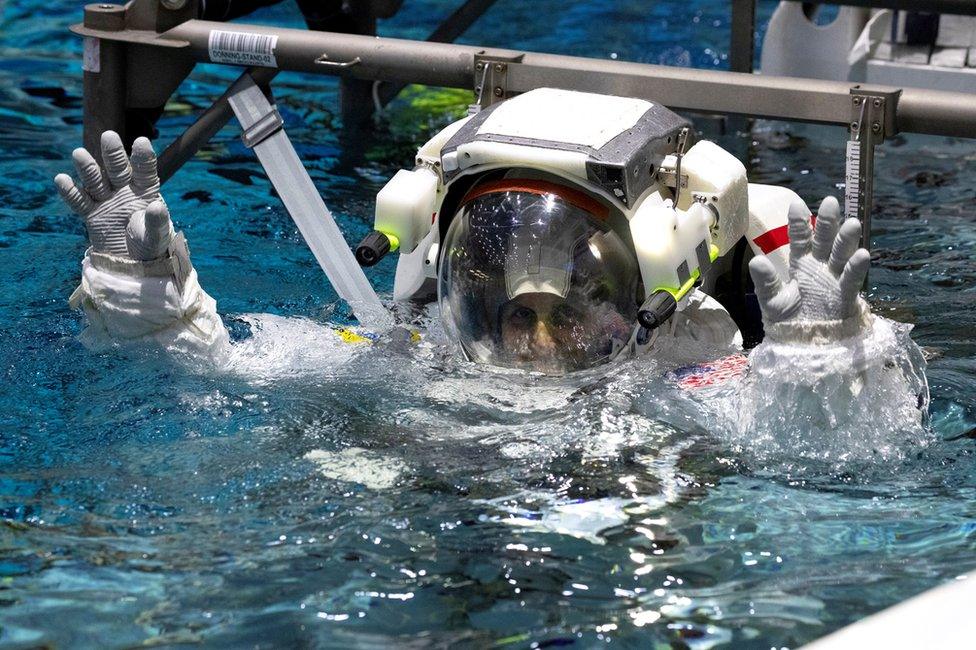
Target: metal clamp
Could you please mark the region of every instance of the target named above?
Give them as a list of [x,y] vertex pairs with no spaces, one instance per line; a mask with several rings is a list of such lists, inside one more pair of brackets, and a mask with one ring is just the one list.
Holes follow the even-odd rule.
[[[687,145],[689,133],[689,128],[684,126],[678,134],[675,154],[676,158],[675,171],[675,180],[685,182],[685,176],[681,172],[682,161]],[[677,210],[680,196],[680,191],[682,187],[682,182],[676,182],[673,201],[673,207]]]
[[865,131],[868,126],[876,144],[880,144],[887,137],[897,134],[896,116],[898,103],[903,90],[899,89],[893,91],[883,90],[877,90],[860,86],[854,86],[851,90],[851,113],[852,119],[851,126],[852,134]]
[[318,65],[342,69],[354,66],[362,62],[361,57],[357,56],[350,61],[342,62],[330,61],[327,53],[324,53],[314,60],[314,64]]
[[275,107],[270,111],[256,121],[251,127],[244,130],[241,136],[241,139],[245,147],[252,148],[262,142],[282,129],[283,125],[283,119]]
[[524,55],[520,54],[516,56],[500,56],[489,54],[475,54],[473,88],[480,107],[484,108],[505,99],[510,96],[508,89],[508,75],[511,65],[521,62]]

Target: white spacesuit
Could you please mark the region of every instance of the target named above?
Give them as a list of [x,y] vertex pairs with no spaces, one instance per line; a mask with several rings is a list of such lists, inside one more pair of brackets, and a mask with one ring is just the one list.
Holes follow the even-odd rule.
[[[642,100],[541,88],[502,102],[447,127],[419,150],[414,170],[398,172],[377,197],[376,230],[361,244],[356,256],[368,266],[391,249],[400,251],[394,289],[395,301],[438,301],[445,329],[466,357],[478,363],[558,374],[594,367],[628,354],[653,354],[680,345],[737,352],[743,341],[731,316],[708,292],[710,279],[744,237],[757,255],[749,265],[765,323],[766,341],[751,356],[755,376],[804,360],[804,372],[791,372],[789,381],[815,383],[836,374],[861,378],[911,342],[888,321],[873,316],[859,293],[871,258],[859,245],[860,225],[854,218],[842,223],[837,200],[825,199],[812,228],[810,211],[795,193],[783,188],[748,184],[743,164],[710,141],[692,142],[688,122],[664,107]],[[117,135],[102,136],[102,167],[82,148],[73,155],[81,185],[62,173],[55,181],[66,203],[84,218],[92,245],[82,263],[82,282],[71,301],[88,315],[85,343],[150,342],[181,355],[217,359],[230,344],[213,300],[201,289],[181,235],[175,233],[161,196],[150,142],[137,139],[128,158]]]

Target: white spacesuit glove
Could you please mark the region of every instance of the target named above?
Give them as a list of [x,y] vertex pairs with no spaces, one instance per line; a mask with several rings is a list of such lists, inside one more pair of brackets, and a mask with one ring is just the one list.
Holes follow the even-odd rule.
[[138,138],[133,145],[131,157],[127,156],[120,138],[109,130],[101,138],[103,168],[86,149],[75,149],[73,159],[82,186],[77,185],[66,173],[54,178],[60,194],[69,207],[83,218],[92,245],[83,259],[81,284],[69,300],[71,307],[82,307],[90,320],[81,340],[92,348],[131,342],[152,343],[175,352],[210,357],[221,351],[229,338],[216,311],[215,301],[201,289],[182,234],[174,231],[168,210],[160,195],[155,152],[147,138]]
[[790,281],[783,283],[769,258],[760,255],[751,261],[750,270],[762,312],[766,336],[770,341],[795,343],[824,344],[857,335],[870,326],[870,309],[859,293],[870,263],[870,255],[867,250],[858,248],[862,226],[856,218],[849,218],[841,224],[840,207],[836,199],[828,197],[821,204],[815,228],[811,231],[809,211],[801,203],[791,206],[789,214],[790,262]]
[[[127,156],[120,138],[115,132],[107,131],[102,135],[101,142],[104,171],[89,152],[83,148],[75,149],[72,158],[83,188],[77,187],[68,174],[60,174],[54,179],[62,197],[69,207],[83,218],[94,252],[131,259],[148,261],[160,257],[166,250],[174,234],[165,206],[159,193],[160,182],[157,174],[156,157],[148,138],[138,138],[133,145],[131,158]],[[147,219],[146,211],[151,204],[155,204]]]

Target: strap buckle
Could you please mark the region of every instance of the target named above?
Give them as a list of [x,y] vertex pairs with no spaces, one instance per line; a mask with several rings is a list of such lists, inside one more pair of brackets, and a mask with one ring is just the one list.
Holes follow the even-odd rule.
[[174,283],[180,295],[182,295],[185,284],[193,268],[189,258],[189,252],[187,243],[183,231],[178,231],[172,239],[168,249],[169,262],[172,268]]
[[257,120],[253,125],[243,131],[241,139],[245,147],[252,148],[256,146],[282,129],[283,125],[283,119],[277,109],[272,107],[270,111]]

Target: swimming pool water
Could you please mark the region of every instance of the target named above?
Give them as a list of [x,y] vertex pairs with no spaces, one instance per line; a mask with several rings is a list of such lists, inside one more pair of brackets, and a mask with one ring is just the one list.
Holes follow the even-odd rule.
[[[879,148],[870,301],[878,313],[915,325],[914,339],[931,351],[932,431],[899,441],[896,451],[848,465],[795,463],[787,452],[734,448],[705,421],[680,420],[652,391],[653,366],[625,364],[611,377],[576,381],[487,374],[457,362],[433,332],[420,346],[365,350],[337,344],[323,323],[343,319],[343,310],[235,129],[229,127],[164,187],[175,221],[188,237],[202,282],[249,356],[222,373],[194,371],[157,358],[90,353],[76,339],[84,321],[66,307],[86,244],[82,225],[56,199],[52,181],[81,141],[80,42],[65,30],[81,16],[81,4],[18,0],[0,5],[0,258],[4,288],[0,303],[0,645],[12,647],[174,645],[369,647],[447,645],[475,646],[794,647],[976,567],[976,463],[971,432],[976,422],[976,181],[976,148],[971,141],[903,136]],[[485,45],[699,67],[727,67],[728,2],[519,2],[502,0],[461,39]],[[372,198],[438,120],[401,101],[372,135],[344,139],[337,130],[335,82],[285,73],[274,84],[286,129],[350,242],[371,227]],[[790,185],[812,204],[843,180],[843,131],[765,123],[753,133],[724,136],[721,144],[744,155],[752,181]],[[236,76],[232,70],[203,65],[180,90],[160,126],[162,144],[176,136]],[[384,35],[423,38],[455,4],[407,0],[399,16],[380,25]],[[292,4],[264,9],[250,20],[299,27],[302,23]],[[381,291],[392,290],[393,256],[369,274]],[[760,17],[767,20],[774,3],[761,2]]]

